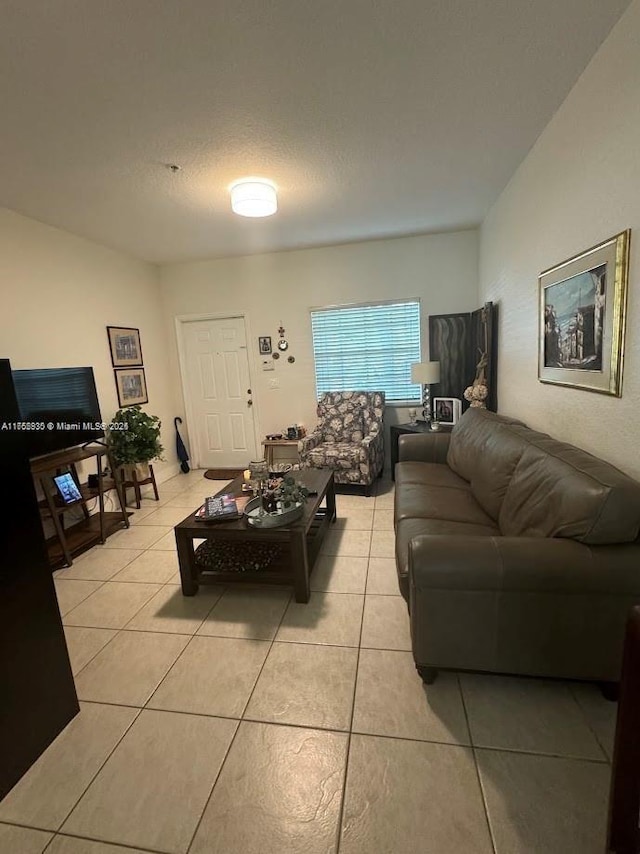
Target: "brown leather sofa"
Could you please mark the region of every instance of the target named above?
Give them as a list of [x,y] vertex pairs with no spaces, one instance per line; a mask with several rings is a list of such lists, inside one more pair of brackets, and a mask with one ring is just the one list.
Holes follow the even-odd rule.
[[611,682],[619,680],[626,617],[631,606],[640,602],[640,484],[605,462],[577,448],[530,429],[522,423],[485,410],[469,408],[451,433],[400,436],[395,495],[396,562],[401,593],[409,604],[413,656],[424,682],[433,682],[439,668]]

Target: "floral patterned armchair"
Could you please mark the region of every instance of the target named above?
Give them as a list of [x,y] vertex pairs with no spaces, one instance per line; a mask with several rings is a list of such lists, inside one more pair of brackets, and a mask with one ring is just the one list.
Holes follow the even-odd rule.
[[335,483],[362,485],[370,492],[371,485],[381,472],[384,464],[383,421],[385,398],[384,392],[355,391],[327,392],[321,398],[317,407],[319,423],[313,432],[298,443],[301,467],[331,468],[334,472]]

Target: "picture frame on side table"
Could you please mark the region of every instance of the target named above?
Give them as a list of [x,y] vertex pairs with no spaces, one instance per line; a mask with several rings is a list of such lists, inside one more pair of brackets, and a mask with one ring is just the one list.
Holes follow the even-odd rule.
[[541,273],[539,277],[539,332],[538,377],[540,382],[566,386],[620,397],[622,393],[623,360],[629,259],[630,230],[626,230],[596,246]]
[[114,369],[114,372],[118,395],[118,400],[120,408],[137,404],[143,404],[148,402],[148,397],[145,373],[144,367],[134,367],[136,368]]
[[111,354],[112,365],[114,368],[123,367],[142,366],[143,362],[140,338],[140,331],[136,328],[131,328],[107,326],[107,330]]
[[455,425],[459,419],[461,414],[461,400],[457,398],[451,398],[437,397],[433,399],[433,412],[432,417],[434,421],[438,422],[442,425]]

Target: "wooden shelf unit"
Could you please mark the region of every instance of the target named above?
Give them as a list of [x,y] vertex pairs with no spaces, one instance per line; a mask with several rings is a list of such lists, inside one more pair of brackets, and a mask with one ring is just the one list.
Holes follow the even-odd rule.
[[[56,533],[47,540],[50,564],[55,568],[73,563],[73,556],[81,553],[97,543],[104,543],[107,537],[122,527],[129,527],[128,515],[125,507],[123,487],[118,478],[104,477],[103,472],[105,458],[111,472],[113,468],[107,449],[101,445],[94,444],[84,447],[79,447],[31,460],[31,474],[40,486],[44,497],[39,502],[41,519],[51,519]],[[62,502],[53,478],[65,472],[71,473],[80,490],[81,498],[69,503]],[[81,483],[77,471],[77,463],[95,458],[97,486],[91,486],[86,482]],[[111,490],[115,490],[120,512],[104,512],[104,494]],[[82,510],[84,518],[65,528],[64,514],[77,507]],[[98,513],[91,514],[87,505],[93,499],[98,499]]]

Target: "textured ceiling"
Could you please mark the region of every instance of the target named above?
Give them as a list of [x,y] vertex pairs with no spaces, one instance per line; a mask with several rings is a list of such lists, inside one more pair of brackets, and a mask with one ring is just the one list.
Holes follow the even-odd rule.
[[[21,213],[154,262],[229,255],[458,228],[478,224],[630,0],[253,0],[2,0],[0,39],[0,203]],[[279,187],[280,212],[268,220],[246,220],[231,214],[227,187],[233,180],[250,175],[270,177]],[[179,163],[182,171],[171,174],[166,163]]]

